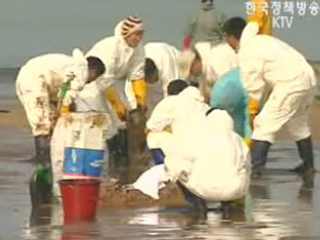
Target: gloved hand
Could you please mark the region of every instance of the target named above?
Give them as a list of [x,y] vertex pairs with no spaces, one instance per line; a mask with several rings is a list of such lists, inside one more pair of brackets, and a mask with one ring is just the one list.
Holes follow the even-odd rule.
[[41,135],[35,137],[36,158],[36,163],[46,168],[51,166],[50,149],[50,136],[48,135]]
[[146,111],[147,107],[147,88],[146,83],[144,79],[140,79],[138,80],[133,80],[132,83],[133,92],[134,92],[137,102],[138,109],[144,111]]
[[245,138],[243,139],[246,144],[250,149],[252,145],[252,140],[249,138]]
[[252,99],[250,99],[249,104],[249,109],[250,119],[252,130],[254,125],[253,126],[254,119],[257,115],[260,107],[260,102],[256,100]]
[[117,114],[121,121],[126,121],[127,111],[126,107],[125,106],[120,99],[120,97],[119,97],[116,89],[112,86],[111,86],[107,88],[106,92],[107,100],[110,102]]

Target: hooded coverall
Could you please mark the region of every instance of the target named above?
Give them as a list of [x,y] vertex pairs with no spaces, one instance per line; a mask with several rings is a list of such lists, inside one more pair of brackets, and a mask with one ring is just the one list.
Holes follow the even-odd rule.
[[61,54],[49,54],[37,57],[30,60],[22,67],[17,77],[16,84],[16,90],[18,97],[24,108],[35,139],[36,149],[36,157],[37,161],[45,165],[50,163],[50,155],[49,146],[50,136],[53,130],[58,114],[58,100],[57,96],[64,82],[71,80],[71,83],[68,98],[75,98],[77,92],[83,88],[87,80],[88,74],[88,68],[86,59],[79,50],[75,50],[72,57]]
[[167,87],[172,80],[179,79],[181,74],[179,69],[178,60],[181,52],[174,47],[166,43],[160,42],[150,42],[144,46],[146,58],[150,58],[155,64],[158,70],[160,84],[163,91],[162,95],[167,97]]
[[259,29],[259,25],[255,22],[249,22],[243,32],[240,40],[239,59],[239,63],[244,86],[248,92],[250,101],[250,114],[257,114],[259,107],[259,102],[263,94],[263,91],[266,85],[272,90],[270,95],[262,110],[254,120],[253,142],[253,160],[256,166],[261,166],[265,164],[268,150],[270,146],[274,141],[275,135],[278,130],[286,124],[290,133],[297,142],[300,156],[306,164],[313,167],[313,160],[310,128],[308,122],[308,116],[311,103],[315,93],[316,81],[315,73],[302,54],[284,42],[271,36],[263,35],[258,35]]

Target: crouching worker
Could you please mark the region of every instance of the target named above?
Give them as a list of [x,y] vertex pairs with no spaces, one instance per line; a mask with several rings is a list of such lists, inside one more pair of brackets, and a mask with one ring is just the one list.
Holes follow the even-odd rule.
[[[209,109],[198,89],[194,87],[189,87],[183,80],[177,80],[170,83],[168,87],[169,96],[160,102],[156,107],[147,123],[148,133],[148,145],[153,151],[161,149],[165,157],[164,163],[168,179],[177,183],[188,202],[196,209],[201,212],[206,212],[207,208],[206,201],[220,201],[225,202],[235,200],[243,197],[246,193],[249,185],[250,175],[250,163],[249,150],[239,135],[233,131],[233,121],[226,111],[220,110],[213,110],[207,117],[206,114]],[[172,128],[170,132],[166,131],[168,127]],[[222,149],[229,149],[223,153]]]
[[[68,105],[71,101],[84,86],[88,82],[95,80],[98,76],[99,70],[103,64],[98,58],[85,58],[81,51],[77,49],[73,51],[73,56],[69,56],[61,54],[49,54],[37,57],[28,61],[21,69],[17,77],[16,84],[16,91],[19,99],[24,107],[35,141],[36,156],[34,161],[38,168],[47,169],[51,169],[50,152],[50,142],[52,133],[57,119],[59,115],[59,103],[58,94],[64,85],[63,91],[69,90],[65,97],[64,102]],[[43,196],[40,192],[37,198],[31,191],[31,200],[40,202],[43,201],[48,201],[48,197]],[[51,190],[48,190],[46,195],[51,195]],[[101,63],[100,65],[92,64],[95,62]]]
[[[205,102],[199,91],[196,87],[189,86],[187,82],[182,80],[175,80],[170,82],[167,89],[168,97],[162,100],[155,108],[147,123],[147,132],[149,132],[147,139],[148,145],[152,153],[156,163],[159,164],[164,163],[164,158],[167,154],[162,144],[159,144],[157,138],[163,134],[166,136],[174,136],[179,137],[180,141],[184,142],[184,146],[189,146],[189,149],[193,148],[195,143],[193,138],[198,133],[197,129],[201,126],[205,118],[205,113],[208,111],[209,107]],[[190,192],[185,186],[175,179],[185,198],[195,209],[201,212],[206,212],[207,206],[206,201]],[[170,146],[170,141],[165,142]]]

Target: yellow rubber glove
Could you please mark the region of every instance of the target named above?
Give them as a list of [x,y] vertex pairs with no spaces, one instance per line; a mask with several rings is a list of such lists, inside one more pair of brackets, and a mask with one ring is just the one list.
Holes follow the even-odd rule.
[[119,95],[118,95],[117,91],[114,86],[109,86],[106,91],[107,100],[110,102],[117,114],[119,118],[123,121],[127,120],[126,119],[127,111],[125,106],[120,99]]
[[60,110],[60,114],[63,115],[64,114],[68,114],[70,111],[70,106],[63,106],[65,105],[61,106]]
[[254,119],[258,113],[260,106],[260,102],[256,100],[250,99],[249,104],[249,111],[251,124],[252,130],[254,126],[253,123]]
[[144,109],[146,109],[147,103],[147,88],[146,83],[144,79],[137,79],[139,80],[134,80],[132,81],[132,85],[133,91],[135,95],[137,101],[138,107],[140,107]]
[[[272,35],[273,26],[272,17],[272,10],[270,6],[270,0],[251,0],[251,2],[255,4],[255,14],[252,14],[248,15],[248,22],[253,21],[255,21],[259,23],[259,27],[260,29],[259,33],[261,34]],[[264,2],[269,5],[267,9],[268,11],[268,14],[261,9],[260,11],[260,9]],[[261,4],[258,3],[262,2],[261,3]]]
[[246,145],[250,148],[251,148],[252,142],[253,141],[249,138],[245,138],[243,139]]

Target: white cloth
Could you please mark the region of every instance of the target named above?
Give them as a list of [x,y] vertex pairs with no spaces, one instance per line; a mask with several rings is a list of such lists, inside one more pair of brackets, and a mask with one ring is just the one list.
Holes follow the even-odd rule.
[[21,69],[17,77],[16,84],[16,92],[26,112],[26,114],[34,136],[41,135],[48,135],[53,126],[53,119],[57,112],[57,104],[58,102],[57,95],[60,90],[63,83],[71,79],[71,91],[74,98],[76,96],[73,94],[82,89],[87,80],[88,72],[87,62],[80,50],[75,50],[73,57],[62,54],[49,54],[36,57],[28,61]]
[[272,92],[263,110],[255,120],[254,125],[253,139],[273,142],[275,133],[285,124],[288,123],[292,134],[297,141],[311,134],[307,121],[308,110],[313,97],[317,81],[313,70],[304,57],[296,50],[284,42],[271,36],[263,35],[258,35],[258,24],[254,22],[250,22],[244,30],[240,40],[239,57],[239,64],[241,71],[243,83],[248,92],[250,98],[259,101],[266,86],[270,88]]
[[159,78],[162,88],[163,92],[163,96],[167,96],[167,87],[171,81],[182,78],[179,69],[178,59],[181,53],[174,47],[166,43],[160,42],[150,42],[144,46],[146,58],[150,58],[155,64],[158,70]]
[[[131,81],[145,78],[144,77],[144,67],[145,55],[143,46],[140,44],[135,48],[129,47],[121,35],[121,27],[124,21],[121,21],[116,27],[115,31],[115,35],[104,39],[95,44],[88,52],[86,56],[92,56],[100,58],[105,65],[106,69],[105,74],[96,81],[95,80],[94,86],[97,88],[96,91],[105,91],[107,87],[113,84],[113,82],[117,80],[126,81],[131,85]],[[130,108],[135,109],[137,105],[132,89],[133,88],[128,87],[129,90],[126,90],[127,97],[129,98],[130,102]]]
[[165,183],[169,181],[169,179],[166,173],[164,164],[160,164],[152,167],[143,173],[133,184],[133,189],[136,189],[153,198],[154,199],[159,199],[159,190],[160,190],[165,187]]

